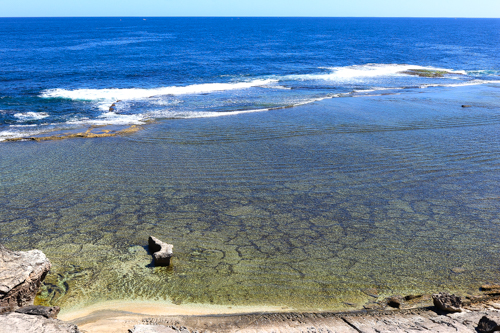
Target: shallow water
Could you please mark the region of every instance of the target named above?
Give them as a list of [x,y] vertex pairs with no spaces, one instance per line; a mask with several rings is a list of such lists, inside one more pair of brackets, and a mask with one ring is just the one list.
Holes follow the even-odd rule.
[[[40,302],[70,308],[113,299],[171,300],[175,303],[207,303],[231,305],[275,305],[301,309],[352,309],[374,299],[372,287],[377,289],[379,299],[394,294],[413,294],[446,290],[460,293],[475,292],[482,283],[499,281],[500,186],[500,85],[490,85],[419,90],[403,95],[332,99],[294,108],[216,118],[161,121],[145,126],[142,131],[122,137],[41,142],[0,143],[0,242],[15,250],[42,249],[54,265],[40,294]],[[173,244],[175,257],[170,268],[153,267],[146,247],[149,234]]]

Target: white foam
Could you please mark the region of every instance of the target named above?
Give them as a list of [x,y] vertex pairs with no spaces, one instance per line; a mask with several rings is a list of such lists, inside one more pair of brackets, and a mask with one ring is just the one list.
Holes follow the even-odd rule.
[[100,101],[133,100],[139,100],[157,96],[168,95],[180,95],[208,93],[231,90],[245,89],[257,86],[267,85],[277,80],[264,80],[260,79],[246,82],[226,83],[210,83],[185,86],[172,86],[148,89],[135,88],[125,89],[78,89],[74,90],[58,89],[53,89],[42,92],[40,96],[44,98],[65,98],[75,100]]
[[294,75],[286,76],[290,79],[305,80],[313,80],[346,81],[354,81],[369,78],[400,76],[404,76],[408,74],[401,73],[412,69],[434,70],[445,71],[454,74],[466,74],[466,71],[455,71],[450,69],[431,67],[426,67],[417,65],[399,64],[368,64],[364,65],[358,65],[339,67],[331,67],[325,68],[331,71],[330,73],[314,74]]
[[261,109],[241,110],[221,112],[194,111],[176,111],[168,110],[154,111],[147,114],[151,118],[157,118],[180,119],[207,118],[211,118],[229,116],[241,114],[260,112],[268,111],[271,110],[267,108],[265,109]]
[[15,127],[13,128],[17,127],[21,128],[26,127],[35,127],[40,125],[34,124],[28,124],[26,125],[10,125],[10,127]]
[[40,113],[34,112],[26,112],[24,113],[17,113],[13,115],[13,116],[17,118],[21,121],[37,120],[49,117],[49,114],[44,112],[38,112]]
[[26,137],[32,136],[38,134],[39,134],[43,131],[38,130],[32,131],[28,131],[7,130],[3,131],[0,131],[0,141],[4,141],[8,139],[12,139]]
[[143,124],[148,118],[143,115],[129,115],[117,114],[113,112],[107,112],[102,114],[96,118],[92,119],[86,118],[73,119],[67,122],[67,124],[76,125],[138,125]]
[[423,89],[430,87],[455,87],[468,86],[486,84],[499,84],[500,80],[471,80],[473,81],[461,82],[463,83],[445,84],[423,84],[418,87]]

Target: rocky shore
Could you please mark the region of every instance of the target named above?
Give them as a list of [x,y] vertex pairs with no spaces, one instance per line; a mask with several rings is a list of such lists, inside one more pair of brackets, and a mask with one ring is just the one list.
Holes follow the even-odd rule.
[[[186,333],[203,332],[330,332],[334,333],[379,332],[477,332],[482,333],[500,331],[500,285],[484,285],[477,296],[462,298],[448,294],[396,296],[390,297],[381,302],[369,304],[361,311],[345,313],[323,312],[310,313],[288,312],[272,313],[268,312],[239,314],[205,314],[167,315],[168,309],[156,308],[154,315],[132,309],[128,311],[106,310],[98,310],[72,319],[67,322],[56,319],[60,308],[56,307],[33,306],[33,302],[39,287],[50,269],[50,262],[40,250],[13,252],[0,245],[0,333],[80,333],[122,332],[127,333],[155,333],[178,332]],[[160,251],[164,246],[169,261],[172,254],[170,245],[158,246],[155,242],[156,251]]]

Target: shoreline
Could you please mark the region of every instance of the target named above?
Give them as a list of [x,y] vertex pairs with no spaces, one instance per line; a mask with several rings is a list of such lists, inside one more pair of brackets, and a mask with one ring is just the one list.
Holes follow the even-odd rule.
[[78,326],[83,332],[90,333],[121,332],[134,332],[133,327],[147,325],[147,332],[161,332],[167,328],[174,332],[344,332],[375,332],[377,327],[381,331],[394,331],[410,332],[414,330],[436,332],[458,331],[463,332],[476,332],[479,320],[485,315],[500,323],[500,294],[491,295],[483,294],[465,299],[462,312],[446,313],[433,306],[423,306],[402,309],[360,310],[336,312],[326,311],[309,311],[305,312],[256,306],[250,307],[230,307],[198,304],[159,306],[163,302],[129,301],[104,302],[80,310],[63,312],[57,318]]
[[274,313],[290,311],[289,307],[267,306],[235,306],[217,305],[196,303],[177,305],[173,303],[165,301],[139,301],[118,300],[114,301],[107,301],[96,303],[92,305],[74,309],[61,310],[58,318],[65,321],[78,321],[86,317],[91,316],[95,313],[102,312],[117,312],[138,315],[161,315],[167,312],[171,315],[190,315],[194,316],[215,315],[224,315],[245,314],[259,312],[267,312]]

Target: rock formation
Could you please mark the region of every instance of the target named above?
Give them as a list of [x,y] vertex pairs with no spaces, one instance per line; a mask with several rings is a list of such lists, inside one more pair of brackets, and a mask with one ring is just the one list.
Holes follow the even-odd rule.
[[33,315],[14,312],[0,315],[0,333],[80,333],[76,325],[66,323],[57,319],[47,318],[40,315]]
[[491,333],[500,330],[500,326],[494,321],[490,319],[486,316],[483,316],[480,320],[476,329],[477,332],[482,333]]
[[461,308],[462,304],[460,297],[446,293],[440,293],[438,294],[434,294],[432,295],[434,306],[443,311],[448,312],[462,312]]
[[496,284],[485,284],[487,285],[482,285],[480,289],[482,291],[486,294],[491,295],[500,295],[500,285]]
[[0,313],[11,311],[23,306],[32,305],[41,283],[50,269],[51,265],[45,254],[38,250],[24,251],[15,252],[7,249],[2,245],[0,245]]
[[173,245],[165,243],[154,237],[150,236],[148,240],[150,250],[153,254],[155,266],[170,266],[170,260],[173,255]]
[[61,309],[57,306],[52,307],[44,306],[30,305],[32,306],[28,306],[17,309],[15,312],[24,314],[35,315],[43,316],[46,318],[51,318],[56,319],[58,314],[60,310]]

